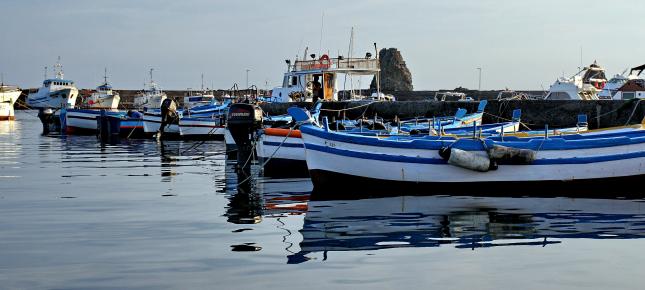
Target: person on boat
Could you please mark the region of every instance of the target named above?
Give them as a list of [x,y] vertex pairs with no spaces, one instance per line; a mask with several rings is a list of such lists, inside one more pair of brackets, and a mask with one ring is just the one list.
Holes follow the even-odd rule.
[[317,75],[314,79],[314,80],[312,83],[313,91],[312,89],[313,93],[312,99],[313,103],[315,103],[320,99],[321,101],[324,97],[323,88],[322,90],[322,85],[319,81],[319,77]]

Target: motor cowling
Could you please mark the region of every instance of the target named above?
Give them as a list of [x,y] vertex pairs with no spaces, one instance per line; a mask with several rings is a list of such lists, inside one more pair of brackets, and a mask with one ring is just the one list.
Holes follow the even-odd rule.
[[229,109],[227,120],[227,126],[237,146],[237,160],[239,168],[245,170],[250,169],[251,162],[247,159],[249,159],[253,149],[253,141],[256,130],[260,129],[262,125],[262,109],[257,105],[245,103],[235,103]]
[[171,99],[164,99],[162,103],[160,108],[161,114],[161,124],[159,130],[163,135],[164,130],[167,125],[172,123],[178,119],[177,106],[175,101]]

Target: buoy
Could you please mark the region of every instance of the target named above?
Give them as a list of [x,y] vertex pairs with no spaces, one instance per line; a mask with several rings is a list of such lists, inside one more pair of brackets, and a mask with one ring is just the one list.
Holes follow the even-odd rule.
[[494,160],[501,164],[522,165],[527,165],[532,163],[536,158],[536,151],[528,149],[520,149],[497,145],[494,145],[487,150],[488,152],[489,158]]
[[[476,153],[454,148],[451,148],[448,160],[449,164],[468,169],[481,172],[486,172],[490,170],[492,166],[491,165],[491,159],[486,155],[481,155]],[[446,154],[444,151],[442,157]],[[442,154],[442,152],[439,153]]]

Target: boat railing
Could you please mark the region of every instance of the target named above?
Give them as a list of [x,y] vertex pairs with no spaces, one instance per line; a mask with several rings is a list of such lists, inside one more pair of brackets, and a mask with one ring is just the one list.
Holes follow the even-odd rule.
[[320,70],[333,70],[356,71],[371,71],[375,72],[379,70],[379,64],[378,59],[354,58],[320,58],[322,59],[310,60],[299,60],[295,62],[294,70],[297,71]]

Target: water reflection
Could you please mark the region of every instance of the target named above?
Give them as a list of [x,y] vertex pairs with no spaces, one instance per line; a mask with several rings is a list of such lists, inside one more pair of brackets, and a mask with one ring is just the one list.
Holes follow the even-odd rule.
[[405,247],[436,247],[448,245],[472,250],[485,247],[520,246],[537,246],[542,247],[553,244],[565,243],[567,239],[581,238],[596,239],[632,239],[645,237],[645,209],[642,201],[557,198],[514,198],[494,197],[488,198],[437,196],[418,197],[414,196],[370,199],[347,201],[310,201],[301,232],[300,252],[288,256],[288,263],[301,263],[310,259],[314,253],[323,253],[323,261],[329,257],[329,252],[371,250]]
[[235,179],[237,191],[229,196],[229,200],[226,211],[227,221],[236,224],[252,224],[261,223],[263,214],[264,214],[262,197],[253,187],[253,177],[248,175],[243,172],[237,172],[236,174],[237,178]]
[[19,157],[22,150],[22,145],[18,141],[20,137],[20,124],[15,121],[0,121],[0,136],[4,136],[0,141],[0,169],[3,169],[0,173],[0,182],[5,179],[12,179],[17,177],[13,171],[19,164]]

